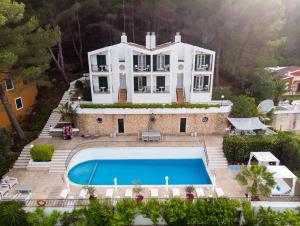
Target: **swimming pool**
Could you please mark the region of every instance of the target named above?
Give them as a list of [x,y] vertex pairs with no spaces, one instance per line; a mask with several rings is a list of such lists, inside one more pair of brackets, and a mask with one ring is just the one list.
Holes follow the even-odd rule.
[[113,160],[95,160],[85,161],[75,165],[68,171],[68,177],[71,182],[80,185],[113,185],[115,176],[118,180],[118,185],[133,185],[133,181],[138,180],[140,181],[142,185],[165,185],[165,176],[169,176],[169,185],[208,185],[212,183],[206,169],[206,168],[202,159],[119,159]]

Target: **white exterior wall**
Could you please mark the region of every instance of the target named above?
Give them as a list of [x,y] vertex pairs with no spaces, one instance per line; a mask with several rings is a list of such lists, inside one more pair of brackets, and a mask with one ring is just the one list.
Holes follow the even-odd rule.
[[[140,48],[126,43],[122,43],[96,50],[88,53],[89,59],[89,66],[92,95],[92,103],[118,103],[120,83],[120,73],[125,73],[126,77],[127,101],[129,103],[168,103],[177,102],[176,90],[177,86],[177,77],[179,73],[183,73],[183,83],[186,102],[195,103],[210,102],[212,94],[215,52],[188,44],[179,42],[177,43],[173,43],[163,48],[151,49]],[[151,55],[151,70],[146,72],[134,72],[133,67],[133,58],[134,52],[142,53],[147,55]],[[212,71],[207,71],[195,72],[194,70],[195,52],[199,52],[212,55]],[[153,72],[153,67],[152,56],[160,53],[166,53],[170,55],[170,72]],[[193,76],[197,74],[205,75],[204,74],[210,75],[210,90],[197,93],[193,91]],[[151,93],[134,93],[134,75],[140,75],[147,76],[147,86],[151,85]],[[106,62],[109,67],[109,72],[96,72],[92,70],[92,64],[97,65],[97,60],[96,55],[100,53],[106,53]],[[94,93],[93,86],[98,86],[98,76],[103,75],[108,76],[108,85],[110,89],[110,93]],[[165,74],[166,78],[165,83],[169,88],[169,93],[157,93],[153,92],[153,88],[156,84],[156,76]],[[125,66],[125,70],[121,71],[120,69],[120,65]],[[177,67],[182,64],[184,67],[182,70]],[[119,59],[125,59],[125,62],[119,62]],[[183,59],[185,62],[178,62],[178,59]]]

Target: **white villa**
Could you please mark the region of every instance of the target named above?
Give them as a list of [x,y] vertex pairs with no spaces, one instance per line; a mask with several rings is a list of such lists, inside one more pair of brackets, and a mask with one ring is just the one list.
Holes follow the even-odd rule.
[[181,35],[176,33],[174,42],[169,42],[159,45],[156,44],[156,36],[154,32],[146,34],[146,41],[145,46],[129,42],[128,43],[126,33],[121,34],[121,43],[92,51],[88,53],[90,79],[92,90],[92,103],[181,103],[185,102],[194,103],[208,102],[211,101],[213,81],[215,52],[213,51],[181,42]]

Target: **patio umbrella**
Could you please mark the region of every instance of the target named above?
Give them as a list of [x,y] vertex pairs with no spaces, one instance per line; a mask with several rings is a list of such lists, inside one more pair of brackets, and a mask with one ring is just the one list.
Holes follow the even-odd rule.
[[165,183],[166,181],[165,186],[166,186],[165,189],[166,187],[166,192],[168,195],[168,185],[169,177],[167,175],[165,178]]
[[117,178],[115,176],[114,181],[114,188],[116,194],[117,192]]

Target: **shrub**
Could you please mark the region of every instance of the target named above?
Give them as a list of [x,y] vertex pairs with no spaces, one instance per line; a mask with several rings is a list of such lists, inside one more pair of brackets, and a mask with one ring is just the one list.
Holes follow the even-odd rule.
[[87,211],[88,220],[89,224],[87,225],[106,225],[108,226],[112,224],[113,214],[113,209],[112,205],[108,202],[99,202],[99,200],[95,199],[93,200],[91,200],[89,207]]
[[13,201],[8,201],[10,202],[4,202],[0,203],[0,225],[3,226],[20,226],[20,225],[24,226],[28,225],[26,219],[26,213],[22,208],[21,204],[17,202]]
[[258,113],[254,98],[246,96],[247,95],[241,95],[239,96],[235,96],[233,99],[233,104],[230,115],[231,117],[242,118],[253,117],[258,115]]
[[87,101],[91,101],[92,99],[91,90],[90,86],[83,88],[82,95],[83,100]]
[[172,225],[177,226],[187,225],[186,206],[183,200],[182,200],[178,198],[174,198],[174,199],[167,200],[164,202],[163,202],[161,206],[162,206],[161,214],[163,218],[167,223],[168,225]]
[[54,146],[51,144],[46,144],[42,145],[37,145],[32,148],[31,148],[30,152],[31,156],[34,161],[51,161],[53,153],[54,153]]
[[157,225],[160,217],[161,216],[160,211],[160,202],[156,199],[150,199],[142,206],[141,211],[144,217],[146,217],[150,219],[154,225]]
[[223,95],[224,96],[224,100],[232,100],[234,96],[233,92],[229,89],[224,87],[215,87],[213,90],[212,95],[212,99],[215,100],[221,100],[221,96]]
[[56,226],[59,220],[60,214],[57,210],[55,210],[48,214],[49,213],[45,213],[44,209],[40,208],[37,208],[34,212],[28,213],[27,218],[28,223],[32,226]]
[[128,225],[132,225],[134,221],[135,217],[137,213],[137,203],[135,200],[131,199],[123,199],[117,203],[115,207],[114,222],[115,224],[113,225],[121,225],[119,226]]
[[82,90],[84,86],[83,85],[82,81],[78,80],[75,82],[75,88],[79,90]]

